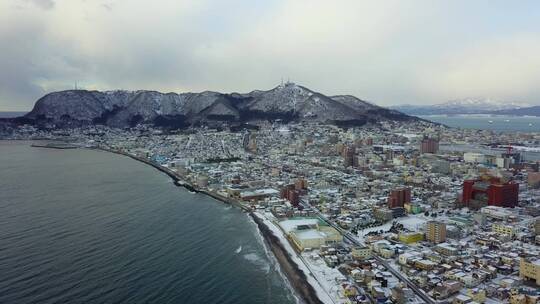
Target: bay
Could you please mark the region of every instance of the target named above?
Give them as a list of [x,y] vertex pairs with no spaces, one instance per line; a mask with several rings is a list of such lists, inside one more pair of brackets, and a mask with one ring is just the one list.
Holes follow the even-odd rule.
[[103,152],[80,149],[72,150],[60,150],[32,148],[29,142],[0,140],[0,303],[295,303],[296,299],[280,273],[278,264],[267,251],[254,223],[241,211],[200,194],[193,194],[175,186],[169,178],[156,170],[126,157]]

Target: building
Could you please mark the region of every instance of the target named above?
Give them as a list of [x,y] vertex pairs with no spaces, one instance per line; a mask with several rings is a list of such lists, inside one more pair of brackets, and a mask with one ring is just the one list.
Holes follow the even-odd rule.
[[423,212],[423,208],[418,204],[408,203],[406,203],[405,202],[404,207],[408,213],[415,214],[421,213]]
[[447,243],[443,243],[441,244],[440,244],[435,247],[435,251],[445,256],[454,256],[458,254],[458,251],[456,247],[452,246]]
[[300,195],[299,190],[296,189],[296,185],[294,184],[289,184],[280,190],[280,198],[288,200],[293,206],[298,206],[300,201]]
[[453,301],[452,304],[467,304],[472,302],[474,300],[470,297],[465,295],[460,294],[456,296]]
[[295,181],[295,189],[298,190],[306,190],[308,188],[308,184],[306,179],[302,178],[300,178]]
[[245,201],[259,201],[264,199],[268,197],[276,196],[279,192],[277,190],[269,188],[266,188],[262,189],[248,190],[240,193],[240,198]]
[[319,248],[324,245],[334,245],[343,241],[342,236],[335,228],[326,225],[317,219],[305,218],[300,219],[291,219],[283,221],[279,223],[280,226],[298,250],[302,251],[308,248]]
[[197,186],[200,188],[204,188],[208,187],[209,179],[207,176],[203,175],[199,175],[197,178]]
[[248,138],[247,141],[247,150],[253,153],[256,153],[257,151],[257,143],[256,134],[252,133],[251,133]]
[[404,253],[399,255],[398,259],[398,263],[402,265],[407,265],[414,264],[414,261],[422,258],[422,254],[418,252],[406,252]]
[[433,290],[433,297],[437,300],[445,299],[454,294],[459,292],[463,286],[461,282],[455,281],[444,281],[441,286],[436,286]]
[[467,163],[484,163],[486,162],[486,158],[484,154],[472,152],[467,152],[465,153],[464,154],[464,161]]
[[392,209],[394,208],[401,207],[403,208],[406,203],[410,203],[411,201],[411,189],[409,188],[399,188],[391,191],[388,198],[388,208]]
[[405,233],[407,232],[402,232],[401,234],[400,232],[398,237],[401,242],[406,244],[415,243],[423,240],[424,239],[424,235],[421,233],[415,232],[411,232]]
[[372,256],[371,249],[368,247],[354,247],[351,252],[353,259],[357,260],[361,260],[370,259]]
[[353,146],[347,146],[343,148],[342,154],[344,161],[344,166],[345,168],[352,167],[356,167],[358,166],[358,162],[356,157],[355,156],[355,147]]
[[422,270],[432,270],[438,264],[430,260],[424,259],[419,259],[414,261],[414,266]]
[[380,222],[387,222],[393,219],[394,217],[392,210],[391,210],[387,208],[380,208],[374,207],[373,212],[373,214],[374,218]]
[[421,154],[428,153],[435,154],[438,152],[439,148],[439,141],[435,139],[424,136],[424,137],[421,142],[420,149]]
[[445,160],[436,160],[431,163],[431,171],[435,173],[448,174],[451,172],[450,166],[450,162]]
[[496,163],[497,167],[502,168],[510,168],[510,167],[512,164],[512,159],[510,158],[497,157],[496,159]]
[[446,224],[441,222],[435,221],[429,221],[428,223],[427,221],[426,232],[426,240],[438,244],[438,243],[442,243],[446,241]]
[[491,218],[505,221],[510,217],[512,213],[510,211],[503,209],[505,208],[494,206],[487,206],[482,208],[481,209],[481,214],[485,215],[487,217]]
[[511,237],[515,236],[516,232],[516,230],[513,226],[501,224],[494,223],[493,225],[492,223],[492,231],[500,235],[508,236]]
[[477,288],[467,289],[467,296],[469,296],[474,302],[479,303],[485,303],[486,301],[486,291],[483,289]]
[[527,182],[528,180],[528,186],[532,188],[540,188],[540,172],[529,172]]
[[511,159],[512,163],[516,164],[520,164],[522,161],[521,153],[517,152],[511,152],[511,147],[509,147],[510,149],[510,151],[501,154],[502,157],[505,158]]
[[491,178],[488,180],[465,180],[463,184],[462,202],[467,206],[477,209],[486,205],[504,207],[516,207],[518,203],[519,184],[512,182],[503,183],[497,178]]
[[523,258],[521,258],[520,261],[519,273],[521,278],[528,279],[532,280],[536,282],[536,285],[540,286],[540,259],[535,259],[531,260]]

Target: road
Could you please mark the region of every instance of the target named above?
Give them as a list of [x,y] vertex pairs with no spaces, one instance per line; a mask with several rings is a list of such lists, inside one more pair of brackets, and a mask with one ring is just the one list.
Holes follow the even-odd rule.
[[[378,256],[374,255],[373,258],[401,281],[405,283],[412,291],[426,303],[433,304],[438,303],[435,301],[422,290],[413,282],[409,279],[401,274],[400,272],[389,265],[385,260]],[[344,230],[335,223],[324,216],[318,209],[311,206],[306,201],[302,200],[301,203],[304,208],[309,208],[315,211],[319,217],[332,227],[339,231],[348,241],[355,245],[365,247],[365,245],[361,242],[353,235],[349,232]]]

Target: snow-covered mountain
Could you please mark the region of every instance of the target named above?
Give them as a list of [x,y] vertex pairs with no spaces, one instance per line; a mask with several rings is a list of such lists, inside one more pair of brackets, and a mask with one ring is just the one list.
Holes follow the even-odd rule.
[[468,98],[466,99],[454,100],[439,104],[422,106],[423,105],[402,105],[391,107],[391,108],[410,115],[437,115],[450,114],[448,115],[457,114],[486,114],[497,111],[518,109],[531,106],[523,103],[503,101],[486,98]]
[[330,97],[293,83],[286,83],[266,91],[257,90],[247,93],[223,93],[207,91],[200,93],[162,93],[154,91],[105,91],[71,90],[51,93],[39,99],[31,112],[26,115],[25,119],[42,123],[71,126],[86,124],[103,124],[116,127],[128,127],[141,123],[177,127],[202,124],[214,124],[219,125],[224,122],[237,123],[280,119],[284,121],[314,121],[327,123],[360,125],[369,122],[377,122],[387,120],[413,120],[417,119],[394,110],[386,109],[364,101],[353,96],[345,95]]

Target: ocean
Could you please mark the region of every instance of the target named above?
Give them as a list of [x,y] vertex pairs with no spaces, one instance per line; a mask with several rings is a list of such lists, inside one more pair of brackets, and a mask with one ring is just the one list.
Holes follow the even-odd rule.
[[526,116],[528,117],[506,116],[474,115],[429,115],[427,116],[419,116],[421,118],[435,122],[444,124],[450,127],[469,129],[490,130],[508,132],[518,131],[525,132],[540,132],[540,117]]
[[33,148],[25,141],[0,141],[0,303],[286,303],[297,302],[287,282],[279,272],[279,265],[267,250],[255,224],[240,210],[224,204],[201,194],[194,194],[175,186],[169,177],[154,169],[129,158],[109,153],[82,149],[64,150]]

